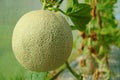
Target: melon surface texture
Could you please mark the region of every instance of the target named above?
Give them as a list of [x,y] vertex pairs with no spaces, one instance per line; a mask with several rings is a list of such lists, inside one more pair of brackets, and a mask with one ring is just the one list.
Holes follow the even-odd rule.
[[65,19],[65,18],[60,15],[50,11],[40,10],[35,10],[37,11],[32,11],[27,13],[21,17],[19,21],[17,23],[14,29],[12,39],[12,46],[14,54],[19,63],[24,67],[32,71],[38,71],[36,72],[44,71],[48,71],[53,70],[59,67],[65,63],[70,55],[70,54],[72,50],[73,38],[71,29],[68,23]]

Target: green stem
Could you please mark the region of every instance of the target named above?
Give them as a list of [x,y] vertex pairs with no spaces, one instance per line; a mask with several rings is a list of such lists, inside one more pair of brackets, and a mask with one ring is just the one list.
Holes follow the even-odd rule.
[[48,10],[50,10],[59,11],[65,15],[67,14],[62,10],[58,8],[55,8],[51,7],[53,8],[48,8]]
[[58,12],[59,11],[65,15],[67,14],[62,10],[58,8]]
[[42,10],[45,10],[46,8],[46,0],[44,0],[42,8]]
[[64,1],[62,0],[60,0],[59,3],[60,4]]
[[59,8],[59,7],[63,1],[64,0],[60,0],[58,3],[57,8]]
[[77,73],[73,71],[68,62],[66,62],[66,66],[68,69],[76,79],[81,80],[82,80],[82,76],[77,74]]

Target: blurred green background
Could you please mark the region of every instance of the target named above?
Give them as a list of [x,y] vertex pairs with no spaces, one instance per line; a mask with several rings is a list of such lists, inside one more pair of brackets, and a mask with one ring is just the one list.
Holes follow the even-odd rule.
[[27,70],[24,70],[24,68],[20,66],[18,62],[16,60],[14,56],[12,51],[11,44],[12,32],[15,25],[18,20],[21,16],[27,12],[32,10],[39,9],[41,8],[41,4],[40,4],[39,0],[34,1],[32,0],[0,0],[0,80],[5,80],[2,78],[5,78],[9,80],[10,78],[13,79],[15,75],[16,76],[22,76],[28,72]]
[[[41,5],[39,1],[40,0],[0,0],[0,80],[6,80],[3,78],[6,78],[8,80],[13,80],[15,75],[16,76],[18,77],[28,75],[26,76],[31,76],[32,72],[26,70],[22,67],[20,65],[15,58],[12,51],[11,44],[12,32],[16,23],[21,16],[27,12],[32,10],[41,9]],[[115,9],[115,13],[114,13],[117,19],[120,20],[120,7],[119,7]],[[117,6],[119,6],[120,2],[120,0],[118,0],[118,2]],[[21,80],[23,79],[18,79]],[[119,51],[118,53],[120,53]],[[30,80],[29,78],[28,80]]]

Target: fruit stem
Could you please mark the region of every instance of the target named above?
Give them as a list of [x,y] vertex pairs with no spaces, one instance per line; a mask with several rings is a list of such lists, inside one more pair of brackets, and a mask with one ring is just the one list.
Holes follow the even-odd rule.
[[67,14],[62,10],[58,8],[58,12],[59,11],[65,15]]
[[46,0],[44,0],[42,8],[42,10],[45,10],[46,8]]
[[58,3],[57,8],[59,8],[59,7],[63,1],[64,0],[60,0]]
[[48,8],[48,10],[52,10],[59,11],[63,14],[66,15],[66,13],[62,10],[58,8]]
[[76,77],[76,79],[81,80],[82,80],[83,76],[82,75],[78,75],[77,73],[73,71],[68,62],[66,62],[66,66],[69,71],[71,72],[74,77]]

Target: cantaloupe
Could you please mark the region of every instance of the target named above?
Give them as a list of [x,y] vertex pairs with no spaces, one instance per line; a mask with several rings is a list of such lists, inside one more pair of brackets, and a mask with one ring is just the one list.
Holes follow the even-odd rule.
[[70,55],[72,49],[73,39],[72,35],[72,31],[68,23],[65,19],[65,18],[60,15],[50,11],[42,10],[35,10],[37,11],[32,11],[27,13],[21,17],[19,21],[17,23],[14,29],[12,39],[12,46],[14,54],[19,63],[24,67],[32,71],[38,71],[36,72],[45,71],[50,71],[55,69],[59,67],[65,63]]

